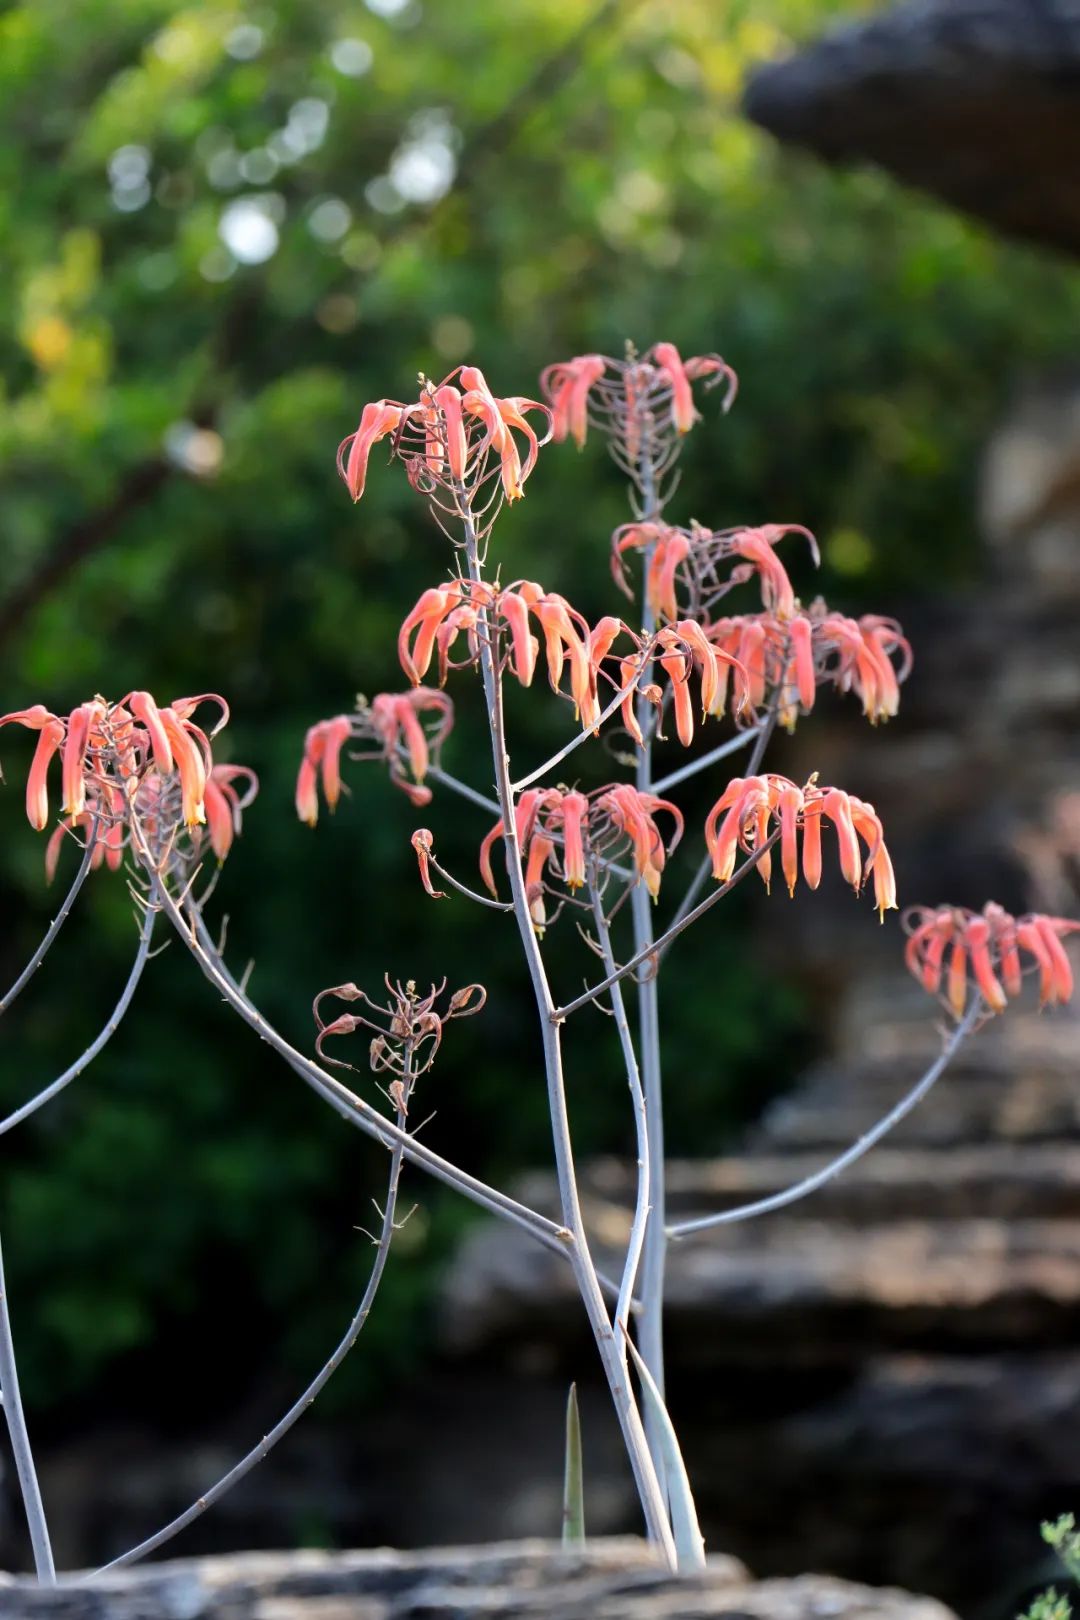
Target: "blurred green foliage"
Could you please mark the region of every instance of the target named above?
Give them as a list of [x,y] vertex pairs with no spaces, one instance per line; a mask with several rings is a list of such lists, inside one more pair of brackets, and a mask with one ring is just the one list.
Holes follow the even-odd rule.
[[[0,457],[4,468],[0,670],[4,709],[149,686],[160,698],[217,688],[232,701],[231,757],[255,765],[264,785],[210,910],[228,914],[233,964],[254,958],[253,994],[292,1040],[311,1047],[310,999],[324,984],[396,975],[485,980],[493,994],[485,1017],[454,1028],[431,1084],[429,1142],[495,1177],[546,1158],[545,1111],[522,975],[498,918],[420,895],[407,836],[419,819],[373,766],[352,768],[352,799],[312,834],[292,817],[291,786],[305,726],[399,680],[392,639],[405,608],[446,570],[445,545],[403,479],[375,460],[363,506],[353,512],[332,467],[335,448],[369,398],[408,394],[414,377],[475,359],[500,391],[530,393],[548,360],[667,336],[694,353],[719,348],[742,376],[740,403],[722,426],[712,416],[689,444],[678,510],[715,522],[800,520],[822,537],[829,586],[885,608],[890,591],[939,588],[971,568],[974,457],[1018,373],[1054,361],[1076,330],[1080,290],[1068,269],[1007,248],[872,174],[840,177],[782,155],[737,116],[746,66],[821,28],[840,7],[822,0],[519,1],[509,9],[478,0],[288,0],[242,7],[209,0],[32,0],[0,14]],[[223,1404],[260,1369],[311,1369],[350,1315],[367,1260],[362,1227],[381,1162],[226,1015],[176,944],[152,963],[135,1009],[92,1072],[4,1144],[0,1198],[29,1397],[79,1409],[93,1380],[182,1423],[216,1370]],[[752,897],[738,896],[666,987],[672,1147],[706,1152],[791,1071],[801,1015],[797,989],[765,981],[744,945]],[[4,1023],[0,1105],[9,1109],[67,1063],[108,1016],[135,945],[123,884],[97,876],[47,966]],[[626,514],[618,479],[592,447],[550,449],[497,539],[505,576],[536,575],[593,614],[611,605],[606,536]],[[430,1185],[413,1186],[424,1207],[406,1234],[360,1351],[329,1399],[408,1373],[422,1354],[433,1279],[467,1213]],[[20,818],[26,738],[3,734],[0,967],[13,978],[50,916],[38,841]],[[581,1150],[626,1148],[630,1124],[610,1033],[598,1021],[569,1058]],[[443,858],[467,875],[484,819],[440,797],[427,813]],[[483,786],[489,774],[470,681],[462,676],[448,765]],[[523,763],[565,736],[566,710],[539,693],[511,707]],[[553,938],[556,977],[573,989],[591,964],[567,921]],[[123,1382],[137,1354],[145,1397]]]

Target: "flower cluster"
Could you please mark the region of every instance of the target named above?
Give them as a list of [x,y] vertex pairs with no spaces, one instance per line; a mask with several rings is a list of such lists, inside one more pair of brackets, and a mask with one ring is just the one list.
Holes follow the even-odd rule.
[[724,409],[731,405],[738,387],[735,373],[718,355],[698,356],[683,360],[674,344],[661,341],[639,358],[630,351],[624,361],[592,353],[546,367],[541,377],[541,388],[552,404],[553,418],[552,436],[558,443],[571,436],[579,448],[584,445],[589,425],[602,429],[618,446],[621,458],[633,463],[640,453],[643,434],[656,438],[666,430],[683,437],[700,418],[693,399],[692,382],[704,380],[708,388],[723,382],[726,386]]
[[[343,441],[338,452],[338,468],[355,502],[364,492],[371,449],[381,440],[392,437],[392,452],[404,460],[411,483],[429,492],[442,489],[475,492],[489,475],[490,457],[496,457],[502,492],[509,502],[521,497],[542,445],[550,438],[552,413],[540,402],[520,396],[496,398],[479,368],[463,365],[437,385],[422,378],[418,400],[413,403],[381,400],[365,405],[357,430]],[[536,411],[542,414],[549,426],[541,438],[527,419]],[[523,462],[515,434],[521,435],[526,447]]]
[[[911,668],[911,649],[896,621],[870,613],[857,620],[830,610],[820,598],[804,609],[774,548],[787,534],[798,533],[807,539],[817,560],[814,538],[800,525],[779,525],[712,531],[694,523],[688,530],[650,521],[623,525],[612,537],[612,567],[615,581],[630,596],[624,557],[631,550],[646,553],[645,598],[657,620],[679,621],[681,599],[716,647],[738,661],[748,675],[748,703],[758,708],[775,698],[779,721],[792,730],[799,714],[811,711],[819,683],[859,695],[871,724],[895,716],[899,707],[899,687]],[[764,606],[761,611],[713,618],[716,605],[735,587],[757,576]]]
[[314,827],[318,819],[318,786],[321,779],[324,798],[331,811],[336,808],[342,789],[340,766],[342,748],[348,742],[377,744],[377,748],[351,754],[354,759],[378,758],[386,762],[392,783],[404,791],[415,806],[427,805],[432,795],[424,780],[432,761],[437,764],[439,749],[454,725],[453,703],[445,693],[420,685],[404,693],[379,693],[370,703],[360,698],[355,713],[340,715],[317,723],[308,729],[296,786],[295,802],[299,818]]
[[[573,894],[588,882],[590,860],[609,870],[625,849],[631,853],[636,880],[642,881],[654,899],[658,892],[667,854],[676,847],[683,833],[683,815],[673,803],[623,783],[583,793],[575,789],[530,789],[522,793],[514,809],[517,842],[525,861],[525,886],[532,920],[538,932],[546,928],[545,877],[554,879]],[[490,861],[495,843],[506,834],[501,818],[482,841],[479,867],[486,886],[494,896],[498,892]],[[662,811],[672,815],[675,826],[666,843],[654,819]]]
[[[738,849],[760,850],[769,838],[774,824],[779,830],[781,867],[791,895],[794,891],[800,871],[799,835],[802,839],[801,872],[810,889],[818,888],[822,873],[822,822],[830,823],[836,834],[840,867],[843,877],[859,893],[867,880],[873,876],[875,904],[883,920],[884,910],[896,908],[895,879],[880,820],[871,805],[835,787],[822,788],[813,780],[802,788],[783,776],[770,774],[733,779],[707,815],[705,834],[716,880],[725,881],[732,876]],[[768,850],[758,859],[758,869],[767,886],[771,877],[771,854]],[[868,849],[864,858],[859,842],[860,837]]]
[[[378,1004],[352,982],[323,990],[314,1000],[313,1013],[318,1030],[316,1049],[323,1060],[338,1067],[353,1068],[349,1063],[328,1056],[322,1043],[329,1038],[351,1035],[360,1028],[370,1032],[369,1060],[372,1071],[392,1075],[387,1092],[401,1115],[407,1115],[409,1097],[415,1080],[431,1069],[442,1040],[445,1023],[480,1012],[486,1003],[486,991],[481,984],[471,984],[452,993],[441,1013],[437,1007],[446,990],[446,979],[438,986],[431,986],[427,995],[420,995],[412,979],[403,984],[383,976],[387,994],[387,1001]],[[331,998],[349,1003],[363,1003],[364,1013],[342,1013],[328,1022],[321,1013],[322,1001]]]
[[[160,708],[149,691],[133,691],[114,704],[99,696],[78,706],[66,717],[57,716],[39,704],[0,717],[0,725],[17,724],[36,732],[38,737],[27,781],[26,811],[33,828],[43,831],[49,820],[49,777],[53,756],[61,756],[61,822],[47,845],[46,870],[51,879],[65,833],[77,828],[94,830],[92,865],[118,869],[129,841],[130,819],[135,814],[162,849],[183,830],[193,853],[199,854],[205,826],[214,853],[223,861],[240,826],[242,812],[257,792],[257,778],[245,767],[213,763],[210,740],[228,720],[228,706],[215,693],[182,698]],[[207,701],[218,706],[219,719],[208,733],[192,717]]]
[[992,901],[979,913],[958,907],[912,908],[903,918],[909,933],[905,954],[907,967],[929,993],[940,997],[956,1018],[962,1017],[968,1000],[970,980],[991,1012],[999,1013],[1021,992],[1024,967],[1021,952],[1031,958],[1030,967],[1039,973],[1041,1006],[1063,1004],[1071,998],[1075,984],[1072,971],[1061,937],[1080,930],[1080,922],[1035,913],[1016,918]]
[[[399,629],[398,652],[403,671],[418,686],[437,652],[441,685],[450,669],[471,666],[479,657],[481,640],[486,637],[497,643],[493,650],[500,668],[506,667],[524,687],[532,684],[541,644],[529,626],[534,621],[543,634],[549,679],[553,690],[559,691],[564,671],[569,668],[570,693],[584,728],[593,729],[600,715],[595,667],[622,626],[620,621],[603,621],[594,637],[585,619],[558,593],[549,593],[533,581],[519,581],[505,588],[459,578],[442,587],[426,589]],[[457,660],[452,656],[462,635],[468,649],[465,658]]]

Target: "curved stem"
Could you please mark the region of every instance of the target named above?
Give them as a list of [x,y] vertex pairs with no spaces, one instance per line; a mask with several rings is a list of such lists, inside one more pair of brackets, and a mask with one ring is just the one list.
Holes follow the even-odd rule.
[[108,1021],[95,1039],[75,1061],[56,1079],[0,1122],[0,1137],[28,1118],[56,1096],[84,1071],[105,1046],[118,1027],[128,1009],[148,959],[155,915],[153,903],[146,910],[140,931],[139,942],[134,961],[122,993]]
[[[215,945],[197,907],[185,919],[179,919],[184,941],[208,979],[215,984],[235,1012],[280,1055],[295,1073],[344,1120],[389,1149],[401,1143],[407,1159],[492,1215],[499,1215],[564,1260],[570,1260],[570,1232],[540,1213],[468,1173],[398,1129],[334,1077],[289,1044],[261,1014],[230,970]],[[602,1288],[614,1299],[619,1291],[619,1284],[599,1271]]]
[[[616,982],[611,988],[610,999],[627,1075],[634,1115],[638,1173],[634,1213],[614,1319],[617,1328],[624,1330],[617,1337],[625,1367],[629,1313],[650,1214],[649,1147],[645,1098],[641,1083],[638,1062],[620,985]],[[594,871],[590,887],[593,910],[602,957],[608,972],[614,972],[615,966],[608,923],[596,884]]]
[[36,950],[21,973],[0,1001],[0,1014],[7,1010],[24,988],[40,965],[64,923],[89,873],[97,839],[99,822],[96,816],[86,838],[83,856],[76,874],[60,908]]
[[[155,1551],[200,1517],[263,1460],[309,1408],[353,1346],[371,1310],[386,1264],[395,1227],[397,1201],[404,1151],[399,1144],[392,1151],[387,1191],[375,1256],[360,1303],[343,1337],[329,1358],[303,1392],[273,1428],[231,1469],[184,1511],[152,1535],[97,1570],[99,1575],[134,1563]],[[406,1102],[411,1084],[408,1068],[412,1055],[407,1053],[404,1085]],[[407,1116],[398,1108],[397,1125],[404,1133]]]
[[938,1080],[984,1010],[982,1000],[977,994],[974,1002],[946,1043],[942,1051],[919,1080],[887,1114],[853,1144],[821,1169],[780,1192],[711,1215],[672,1225],[668,1229],[669,1239],[677,1240],[695,1233],[755,1217],[790,1205],[818,1190],[860,1159],[912,1111]]
[[0,1395],[11,1442],[17,1476],[28,1526],[38,1580],[44,1585],[55,1585],[56,1576],[48,1529],[21,1402],[11,1325],[10,1311],[2,1258],[0,1250]]

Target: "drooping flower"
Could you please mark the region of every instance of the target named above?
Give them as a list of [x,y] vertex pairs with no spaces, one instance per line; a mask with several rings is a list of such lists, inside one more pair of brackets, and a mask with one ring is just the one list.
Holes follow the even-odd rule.
[[558,693],[564,672],[568,665],[570,694],[584,729],[594,729],[598,718],[595,666],[587,621],[561,596],[531,581],[518,581],[502,589],[485,582],[461,579],[425,590],[403,622],[398,637],[398,653],[403,670],[415,685],[423,679],[437,651],[442,682],[451,666],[451,655],[459,636],[466,635],[468,655],[463,664],[474,664],[479,656],[481,619],[495,636],[497,656],[522,685],[531,685],[540,644],[529,628],[530,618],[537,623],[543,635],[550,685]]
[[906,966],[929,993],[942,998],[957,1020],[964,1015],[972,980],[990,1013],[999,1013],[1022,991],[1023,952],[1030,956],[1032,969],[1038,972],[1040,1007],[1065,1004],[1073,995],[1074,975],[1061,938],[1080,930],[1080,922],[1034,912],[1018,919],[992,901],[980,913],[952,906],[912,908],[903,918],[909,934],[905,951]]
[[554,416],[553,438],[561,441],[571,436],[579,448],[584,444],[589,424],[604,430],[611,442],[612,453],[621,466],[634,469],[646,434],[652,459],[664,462],[671,437],[682,437],[700,417],[694,404],[691,383],[704,379],[707,388],[724,381],[727,385],[723,408],[729,408],[738,386],[734,371],[716,354],[683,359],[673,344],[661,341],[640,357],[631,351],[623,360],[592,353],[548,366],[541,375],[541,389],[552,405]]
[[342,748],[352,734],[352,718],[344,714],[313,724],[306,733],[304,751],[297,779],[295,798],[297,813],[301,820],[314,828],[318,819],[318,787],[320,775],[324,798],[331,813],[335,809],[341,792],[340,758]]
[[[525,866],[524,879],[530,914],[538,932],[548,925],[544,890],[552,881],[572,900],[589,879],[589,861],[596,860],[602,867],[620,859],[624,849],[631,853],[636,873],[654,899],[657,895],[666,856],[682,837],[683,819],[675,804],[627,784],[615,784],[585,794],[575,789],[530,789],[522,793],[514,809],[517,840]],[[482,841],[479,861],[482,880],[493,895],[498,892],[490,861],[495,843],[505,835],[501,818]],[[666,844],[654,820],[660,811],[668,812],[675,820],[675,832]]]
[[587,436],[587,411],[589,390],[604,376],[608,363],[604,356],[591,354],[576,357],[569,362],[557,363],[546,368],[541,377],[541,388],[551,401],[553,413],[552,436],[555,442],[563,442],[568,436],[572,437],[579,449],[583,447]]
[[[822,823],[828,821],[836,837],[841,873],[858,894],[872,876],[878,915],[896,907],[895,880],[880,821],[871,805],[839,789],[819,787],[815,780],[800,788],[784,776],[772,774],[733,779],[709,812],[705,827],[706,843],[713,862],[713,877],[726,882],[732,875],[738,850],[759,851],[769,838],[774,825],[779,828],[782,870],[792,895],[799,875],[799,834],[802,838],[802,874],[811,889],[819,887],[822,871]],[[768,850],[758,860],[758,870],[767,887],[771,877],[771,854]],[[864,858],[859,842],[860,837],[868,850]]]
[[206,825],[212,849],[219,862],[223,862],[242,828],[242,813],[253,801],[258,789],[258,780],[254,771],[247,767],[222,763],[213,766],[206,781],[205,792]]
[[[423,379],[415,403],[381,400],[365,405],[357,430],[343,441],[338,452],[338,468],[355,502],[363,495],[371,450],[380,440],[393,435],[392,453],[404,460],[410,480],[422,489],[476,490],[488,475],[489,454],[495,454],[506,500],[520,499],[526,480],[536,464],[539,448],[550,438],[552,413],[545,404],[520,396],[496,397],[478,367],[460,366],[438,385]],[[547,421],[547,430],[541,438],[527,418],[538,411]],[[515,434],[525,439],[526,453],[523,463]]]
[[[46,871],[51,881],[66,831],[96,829],[91,870],[106,862],[113,871],[121,864],[132,814],[160,831],[161,850],[167,857],[170,840],[180,827],[190,835],[187,852],[197,856],[200,826],[208,819],[207,800],[214,768],[209,740],[229,718],[227,704],[213,693],[181,698],[161,708],[147,691],[134,691],[115,704],[99,696],[79,705],[64,720],[38,705],[0,718],[0,725],[15,722],[39,733],[27,784],[27,814],[33,828],[43,831],[49,820],[48,769],[54,754],[61,753],[61,809],[65,821],[51,837],[46,850]],[[212,793],[225,793],[227,807],[234,774],[246,774],[252,787],[243,803],[251,802],[255,775],[239,767],[224,767]],[[209,700],[219,705],[220,716],[209,736],[192,718],[199,706]],[[226,838],[220,805],[214,797],[216,828],[211,830],[211,841],[217,849]]]
[[633,688],[634,677],[643,673],[652,656],[669,680],[678,737],[683,746],[691,744],[695,731],[690,681],[695,671],[699,676],[702,717],[724,715],[730,676],[734,675],[735,713],[740,717],[751,705],[753,693],[747,669],[737,657],[714,644],[700,624],[687,618],[661,628],[653,639],[638,643],[637,651],[620,659],[619,686],[625,693],[622,705],[622,723],[640,747],[643,741],[633,702],[638,692],[659,707],[663,701],[663,690],[656,682]]
[[[436,753],[454,725],[453,701],[445,694],[425,685],[400,694],[382,693],[374,698],[367,713],[371,730],[382,743],[382,756],[389,765],[391,781],[406,793],[414,805],[421,806],[431,801],[431,790],[424,785],[433,749]],[[355,735],[363,737],[365,716],[361,709],[354,724]],[[422,717],[426,714],[434,714],[435,724],[431,732],[425,730]],[[410,782],[405,769],[406,761],[413,777]]]

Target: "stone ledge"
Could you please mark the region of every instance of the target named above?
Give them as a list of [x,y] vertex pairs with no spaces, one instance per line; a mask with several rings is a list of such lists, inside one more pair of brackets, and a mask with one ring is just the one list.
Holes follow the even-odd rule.
[[539,1541],[398,1553],[394,1551],[253,1553],[174,1561],[95,1578],[75,1577],[48,1591],[22,1578],[0,1577],[0,1615],[6,1620],[202,1620],[485,1620],[715,1620],[954,1620],[949,1610],[935,1600],[892,1589],[877,1589],[817,1575],[755,1581],[736,1559],[714,1556],[705,1573],[681,1580],[666,1576],[645,1544],[630,1538],[594,1541],[581,1554],[564,1552],[557,1544]]

